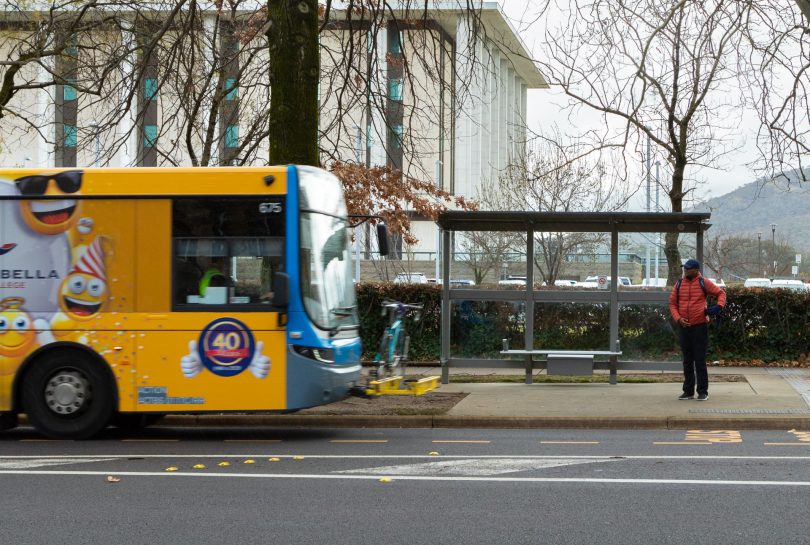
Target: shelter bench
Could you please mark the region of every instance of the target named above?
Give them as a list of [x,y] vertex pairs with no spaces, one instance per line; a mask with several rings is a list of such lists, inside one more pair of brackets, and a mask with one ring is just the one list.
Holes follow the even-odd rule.
[[617,384],[617,358],[622,355],[622,351],[584,350],[524,349],[509,349],[507,340],[503,339],[503,350],[499,353],[505,357],[524,357],[527,370],[532,370],[534,361],[543,361],[543,358],[535,359],[536,356],[545,356],[547,375],[593,375],[594,359],[597,356],[609,357],[610,379],[610,384]]

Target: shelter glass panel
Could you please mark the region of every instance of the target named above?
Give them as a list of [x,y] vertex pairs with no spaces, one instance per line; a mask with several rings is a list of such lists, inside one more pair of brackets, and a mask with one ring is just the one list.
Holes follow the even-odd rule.
[[[556,303],[539,303],[535,304],[534,319],[534,349],[543,350],[609,350],[609,326],[610,306],[608,302],[588,303],[576,303],[572,302]],[[511,347],[518,348],[518,344]]]
[[501,359],[502,339],[508,339],[511,347],[522,346],[525,324],[525,303],[518,301],[468,301],[453,301],[451,305],[451,318],[450,349],[451,357],[468,358]]
[[678,361],[681,357],[679,342],[679,333],[677,327],[670,316],[668,304],[629,304],[620,306],[619,319],[619,336],[623,360],[638,361]]

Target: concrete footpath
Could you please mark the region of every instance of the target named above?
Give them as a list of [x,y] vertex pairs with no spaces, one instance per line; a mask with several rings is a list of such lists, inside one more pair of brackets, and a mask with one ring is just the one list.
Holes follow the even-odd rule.
[[[680,383],[559,384],[471,383],[453,383],[441,386],[435,391],[469,394],[443,415],[378,416],[372,415],[223,415],[169,416],[164,421],[164,425],[230,426],[339,427],[542,428],[683,429],[749,429],[810,430],[810,369],[797,369],[746,367],[710,367],[710,396],[708,401],[679,401]],[[521,372],[516,370],[452,369],[452,374],[494,375]],[[427,376],[440,374],[440,368],[410,367],[407,373]],[[719,380],[723,374],[742,375],[747,380],[738,382],[724,382]]]

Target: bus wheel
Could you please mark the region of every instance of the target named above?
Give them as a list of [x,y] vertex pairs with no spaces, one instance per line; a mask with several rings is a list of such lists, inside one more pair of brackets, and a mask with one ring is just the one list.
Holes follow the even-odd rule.
[[137,413],[117,413],[112,417],[111,424],[123,430],[136,431],[153,425],[160,421],[165,415],[151,413],[147,414]]
[[101,366],[79,351],[70,350],[49,353],[32,363],[23,383],[23,406],[32,425],[39,431],[50,438],[65,439],[83,439],[91,437],[107,426],[113,413],[114,403],[114,388]]

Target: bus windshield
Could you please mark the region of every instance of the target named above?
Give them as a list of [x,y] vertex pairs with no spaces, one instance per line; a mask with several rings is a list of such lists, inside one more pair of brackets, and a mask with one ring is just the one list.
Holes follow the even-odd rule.
[[317,169],[298,166],[299,178],[301,217],[300,230],[301,262],[301,290],[304,306],[308,315],[320,328],[331,330],[359,328],[352,275],[347,214],[340,181],[333,174]]

